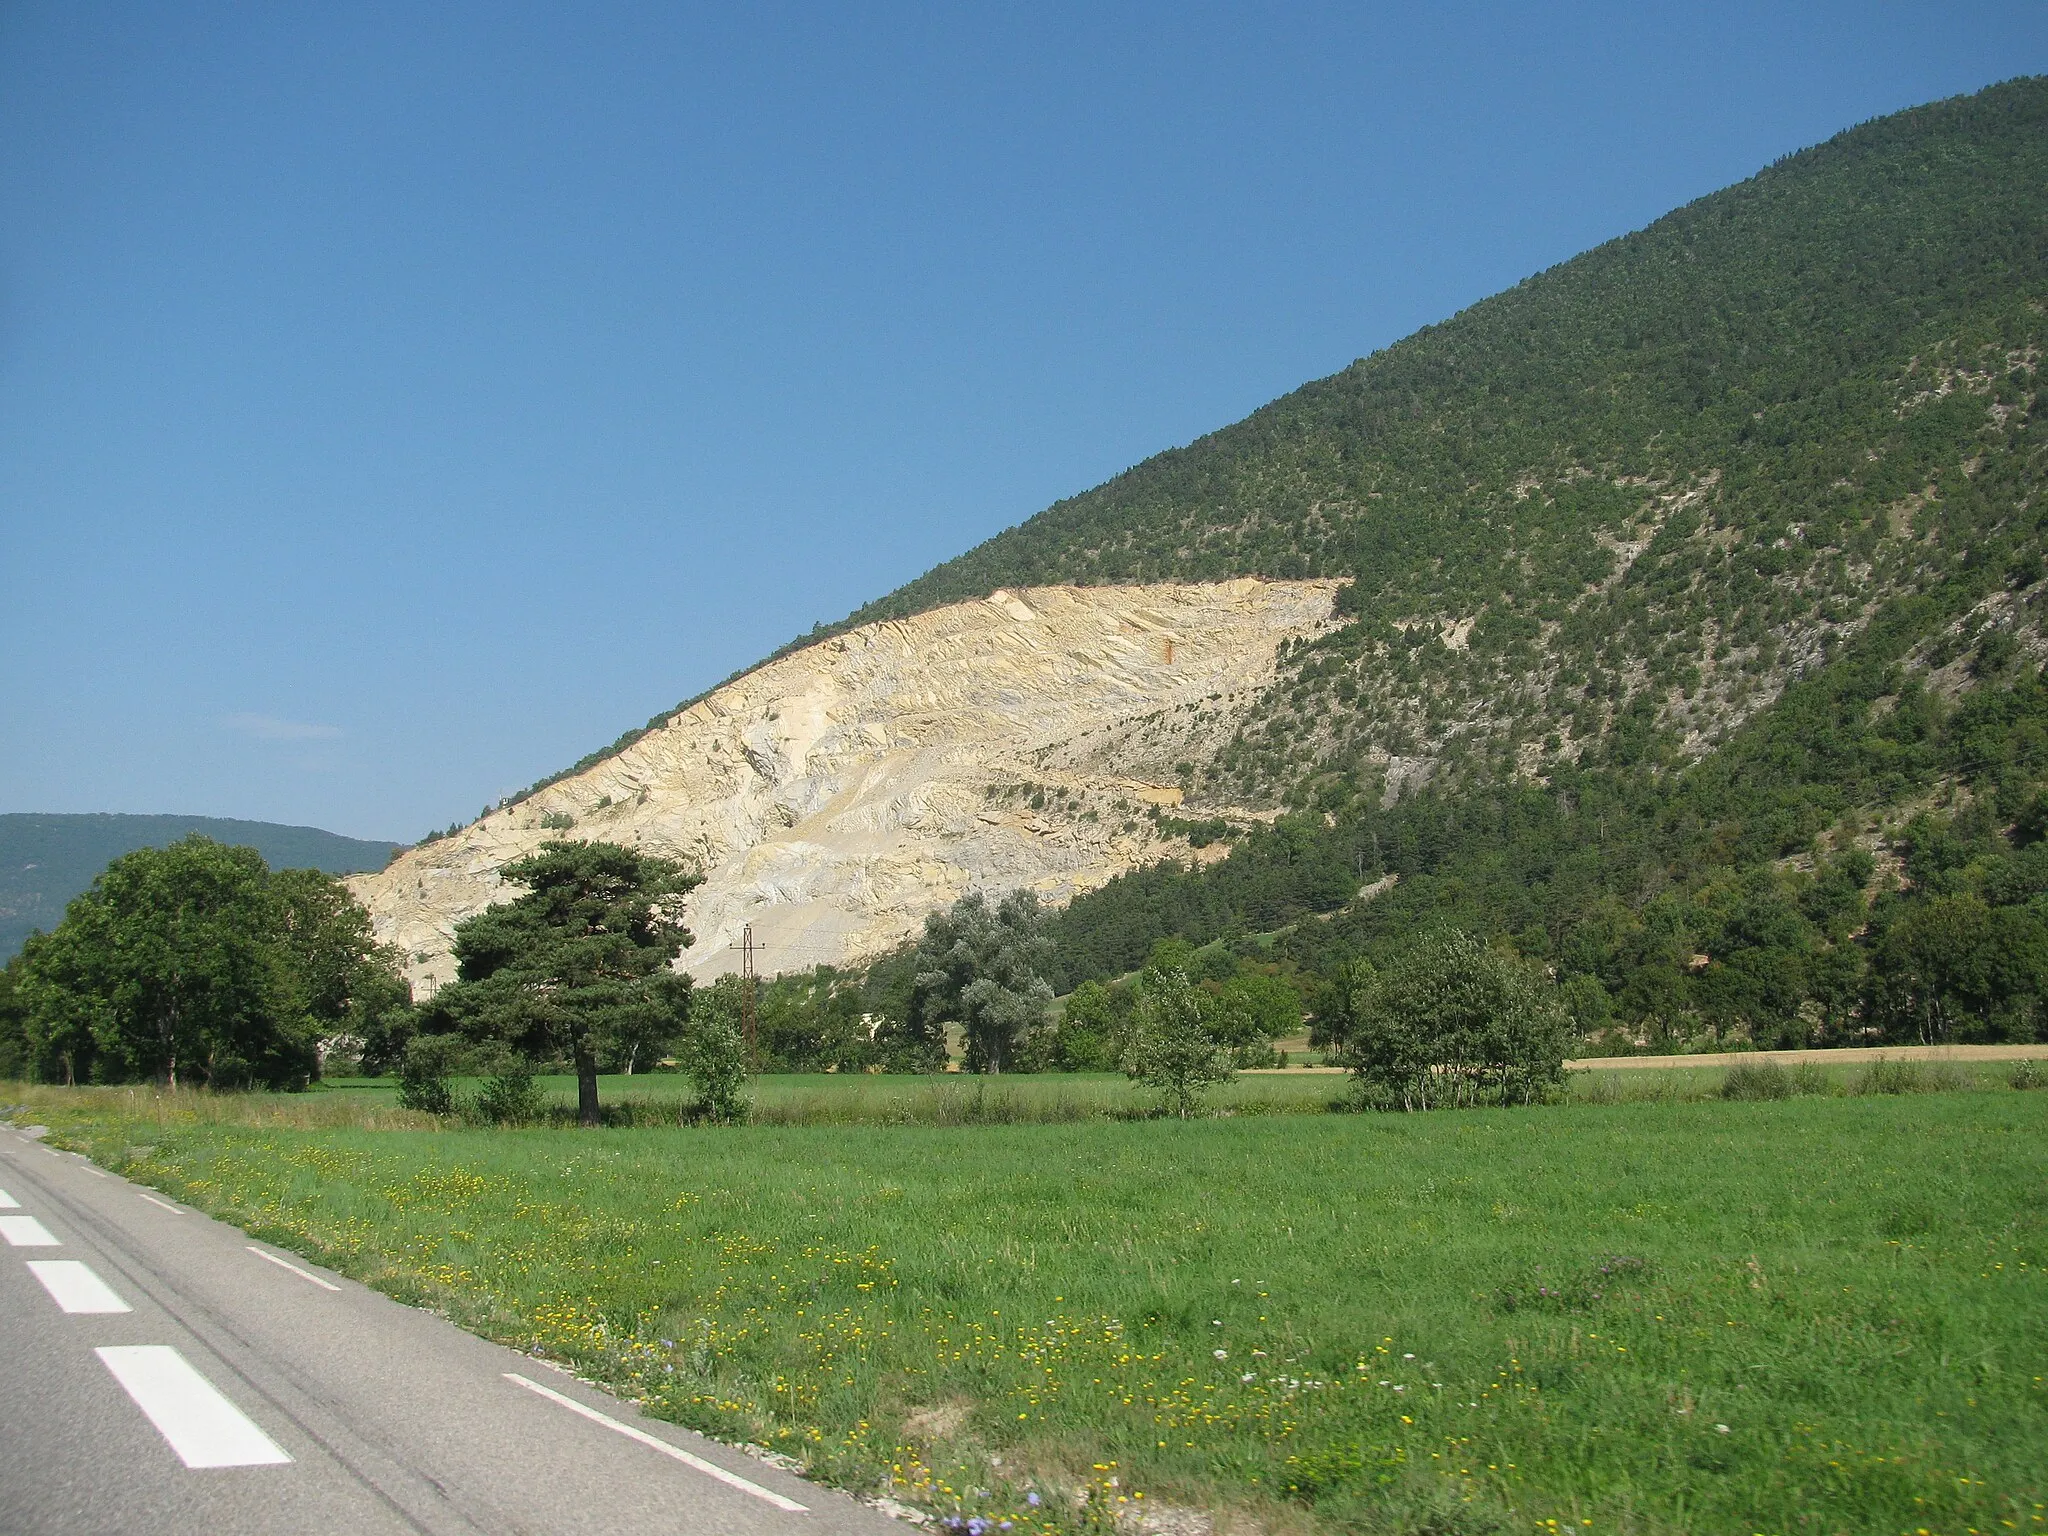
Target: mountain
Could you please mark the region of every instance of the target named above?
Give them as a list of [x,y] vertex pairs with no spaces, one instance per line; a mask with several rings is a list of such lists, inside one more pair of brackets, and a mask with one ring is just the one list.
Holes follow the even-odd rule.
[[1499,773],[1554,731],[1571,754],[1646,693],[1695,755],[1776,695],[1786,677],[1862,627],[1890,595],[1928,588],[2030,542],[2035,529],[2012,518],[2038,473],[2027,412],[2044,332],[2048,274],[2048,81],[2033,78],[1869,123],[1516,286],[1219,431],[1053,507],[851,616],[862,624],[1015,584],[1317,576],[1349,578],[1355,627],[1295,656],[1287,679],[1205,766],[1205,781],[1282,799],[1325,765],[1406,776],[1450,757]]
[[1176,765],[1216,723],[1236,718],[1271,685],[1281,647],[1328,627],[1336,583],[1242,580],[1220,584],[1018,589],[861,629],[776,660],[721,688],[620,751],[351,882],[384,940],[405,950],[415,982],[434,987],[454,975],[449,943],[456,924],[496,898],[498,867],[556,836],[593,836],[685,860],[707,875],[689,905],[695,941],[682,962],[701,977],[733,970],[747,925],[774,971],[867,961],[916,933],[928,911],[973,889],[1032,888],[1054,904],[1191,846],[1160,811],[1181,803]]
[[195,816],[94,814],[0,814],[0,962],[12,957],[32,930],[53,928],[68,902],[86,889],[112,859],[140,848],[165,846],[195,832],[223,843],[254,846],[272,868],[309,867],[340,875],[383,867],[398,844],[346,838],[317,828]]
[[[1778,1022],[1849,1007],[1822,998],[1829,966],[1863,986],[1897,915],[1935,898],[2029,912],[2027,808],[2048,768],[2041,687],[2045,444],[2037,420],[2038,365],[2048,334],[2048,80],[2027,78],[1860,126],[1527,281],[1017,526],[770,659],[830,677],[844,655],[998,599],[1052,590],[1099,604],[1138,583],[1190,592],[1241,579],[1334,584],[1330,621],[1273,635],[1270,678],[1215,698],[1134,700],[1119,741],[1145,716],[1173,723],[1169,779],[1185,801],[1105,884],[1076,881],[1059,929],[1064,980],[1116,973],[1160,936],[1279,943],[1282,961],[1312,970],[1441,919],[1492,932],[1590,986],[1624,1019],[1770,1006]],[[897,819],[894,857],[929,856],[931,903],[995,878],[961,865],[914,811]],[[1026,772],[1068,750],[1037,742],[1015,770],[1039,817],[1064,835],[1101,810]],[[489,879],[491,843],[474,827],[434,857]],[[631,732],[532,803],[648,744]],[[759,846],[757,832],[735,823],[730,849]],[[1138,776],[1149,747],[1109,767]],[[688,712],[649,724],[667,740]],[[648,801],[649,824],[685,814]]]

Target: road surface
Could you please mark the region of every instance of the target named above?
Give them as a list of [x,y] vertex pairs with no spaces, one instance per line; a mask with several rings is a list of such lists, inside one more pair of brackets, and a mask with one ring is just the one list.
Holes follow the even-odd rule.
[[577,1533],[727,1536],[901,1536],[907,1527],[868,1507],[673,1426],[639,1418],[635,1409],[538,1362],[397,1303],[11,1129],[0,1130],[0,1529],[7,1536],[306,1533]]

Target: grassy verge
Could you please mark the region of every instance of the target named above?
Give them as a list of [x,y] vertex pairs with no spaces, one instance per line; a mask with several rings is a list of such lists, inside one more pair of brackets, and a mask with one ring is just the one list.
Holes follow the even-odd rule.
[[2040,1531],[2048,1460],[2048,1093],[1975,1093],[1594,1105],[1406,1117],[1301,1116],[948,1129],[826,1126],[600,1132],[298,1129],[189,1115],[146,1096],[39,1089],[3,1093],[70,1143],[275,1241],[642,1397],[656,1414],[787,1452],[825,1479],[949,1512],[1068,1528],[1122,1507],[1197,1506],[1266,1531]]

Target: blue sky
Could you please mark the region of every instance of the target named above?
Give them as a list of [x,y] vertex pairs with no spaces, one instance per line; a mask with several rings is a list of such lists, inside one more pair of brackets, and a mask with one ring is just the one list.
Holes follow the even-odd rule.
[[12,4],[0,28],[0,810],[206,813],[317,824],[355,835],[407,838],[462,817],[999,529],[1555,262],[1868,117],[2048,67],[2048,4],[1998,4],[877,6]]

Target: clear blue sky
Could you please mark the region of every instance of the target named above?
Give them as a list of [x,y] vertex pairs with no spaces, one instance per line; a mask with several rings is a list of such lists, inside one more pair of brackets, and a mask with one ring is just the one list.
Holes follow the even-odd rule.
[[1007,525],[1553,263],[1866,118],[2048,67],[2048,4],[1198,5],[877,6],[108,4],[8,0],[0,32],[0,810],[191,812],[308,823],[404,839],[462,817]]

